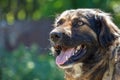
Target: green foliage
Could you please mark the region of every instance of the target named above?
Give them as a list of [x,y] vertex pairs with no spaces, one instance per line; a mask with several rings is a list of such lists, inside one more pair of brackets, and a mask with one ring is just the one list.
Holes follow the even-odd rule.
[[103,10],[107,12],[110,12],[115,18],[116,23],[119,25],[120,25],[119,21],[120,19],[120,5],[119,7],[120,1],[118,0],[66,0],[68,1],[62,0],[0,0],[0,17],[1,19],[5,19],[8,23],[8,24],[12,24],[15,20],[27,20],[25,19],[32,20],[38,20],[42,18],[43,17],[45,17],[54,18],[56,14],[60,13],[65,10],[69,9],[84,8],[98,8]]
[[12,52],[11,53],[6,51],[2,49],[0,51],[0,76],[1,74],[0,78],[1,78],[0,80],[63,80],[63,72],[58,69],[55,64],[55,62],[52,56],[50,56],[48,52],[46,55],[42,55],[42,54],[40,55],[37,50],[37,47],[33,46],[30,50],[26,49],[24,46],[20,46],[18,49]]

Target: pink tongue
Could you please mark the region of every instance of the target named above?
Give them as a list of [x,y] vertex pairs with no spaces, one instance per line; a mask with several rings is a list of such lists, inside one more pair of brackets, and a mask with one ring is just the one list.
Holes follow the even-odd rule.
[[64,64],[67,60],[67,58],[69,58],[73,55],[74,51],[74,48],[70,48],[72,49],[68,49],[65,51],[62,50],[60,54],[60,55],[57,56],[56,60],[56,64],[59,65]]

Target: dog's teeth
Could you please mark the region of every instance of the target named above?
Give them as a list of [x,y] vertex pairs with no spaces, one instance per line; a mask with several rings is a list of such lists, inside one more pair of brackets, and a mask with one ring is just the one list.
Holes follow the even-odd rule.
[[75,52],[76,54],[78,50],[76,50]]
[[77,50],[80,50],[81,49],[81,45],[77,47]]
[[76,53],[71,54],[74,55]]
[[66,60],[68,60],[68,57],[66,55]]

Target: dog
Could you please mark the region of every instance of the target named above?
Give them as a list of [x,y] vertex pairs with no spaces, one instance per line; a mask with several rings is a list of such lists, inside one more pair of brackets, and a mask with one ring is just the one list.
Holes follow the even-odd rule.
[[120,80],[120,31],[118,27],[114,24],[109,13],[106,13],[98,9],[70,9],[72,10],[67,10],[65,11],[57,17],[55,21],[53,30],[50,33],[50,40],[52,53],[54,54],[56,58],[56,62],[57,66],[65,71],[65,79],[68,80]]

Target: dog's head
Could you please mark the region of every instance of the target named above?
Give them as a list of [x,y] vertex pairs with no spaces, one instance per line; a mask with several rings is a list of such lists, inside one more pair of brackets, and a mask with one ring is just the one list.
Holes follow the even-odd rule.
[[75,10],[69,10],[65,11],[58,17],[57,17],[54,25],[54,29],[50,32],[50,39],[52,46],[53,52],[56,56],[56,63],[59,67],[63,67],[75,64],[75,63],[84,62],[89,56],[94,55],[94,54],[98,49],[99,48],[104,48],[109,47],[112,43],[117,37],[118,29],[113,22],[112,22],[110,17],[109,14],[105,13],[104,12],[97,9],[77,9]]

